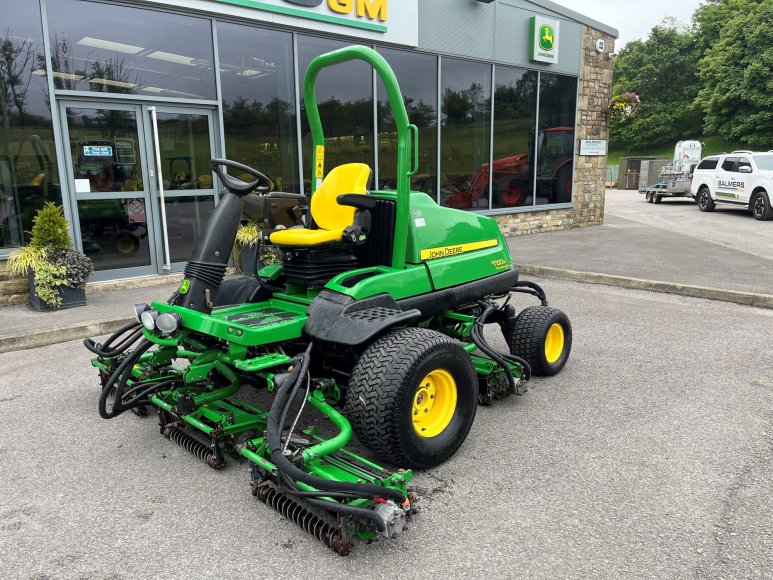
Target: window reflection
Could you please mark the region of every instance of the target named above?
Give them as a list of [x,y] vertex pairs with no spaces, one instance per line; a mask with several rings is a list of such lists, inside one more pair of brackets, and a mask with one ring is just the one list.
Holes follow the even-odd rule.
[[169,238],[170,250],[170,261],[175,262],[185,262],[191,257],[199,238],[205,231],[207,223],[214,210],[214,201],[212,196],[180,196],[180,197],[166,197],[167,230]]
[[484,210],[489,209],[488,164],[490,152],[491,66],[487,64],[443,57],[441,77],[442,81],[441,102],[442,109],[440,191],[441,204],[452,208]]
[[121,199],[91,199],[77,202],[83,252],[93,260],[95,269],[99,271],[119,268],[140,267],[150,264],[150,253],[148,235],[147,211],[144,198],[125,198]]
[[536,116],[537,72],[505,66],[497,66],[496,71],[495,103],[494,110],[493,176],[492,208],[516,207],[533,204],[534,148],[534,127]]
[[299,191],[297,144],[295,119],[292,38],[289,33],[218,22],[220,70],[226,149],[228,158],[256,168],[274,180],[278,190]]
[[[213,46],[210,20],[167,13],[79,0],[57,0],[47,4],[54,82],[56,89],[194,99],[214,99],[216,93],[213,65]],[[45,76],[47,67],[42,62],[36,72]]]
[[38,2],[4,2],[2,6],[2,24],[0,28],[0,151],[0,248],[21,246],[30,229],[36,212],[47,201],[62,203],[48,99],[46,78],[35,73],[40,63],[45,61],[39,7]]
[[[419,171],[412,179],[412,190],[423,191],[436,199],[437,181],[437,56],[405,51],[379,48],[379,52],[383,55],[392,67],[399,82],[408,114],[409,122],[417,126],[419,130]],[[379,186],[383,189],[397,189],[396,169],[397,161],[397,134],[385,87],[379,76],[377,85],[378,105]]]
[[133,110],[68,108],[67,113],[74,179],[89,180],[89,192],[142,191],[142,168],[139,147],[136,115]]
[[[318,107],[325,136],[325,167],[326,173],[338,165],[355,162],[367,163],[372,169],[374,165],[373,142],[373,96],[372,69],[367,63],[358,60],[323,69],[317,78],[316,91]],[[298,36],[298,66],[301,88],[303,84],[303,77],[310,62],[318,55],[347,46],[344,42],[304,36]],[[305,110],[301,112],[302,120],[302,140],[305,192],[309,192],[311,188],[312,139]]]
[[540,78],[540,95],[539,128],[537,140],[538,161],[537,168],[537,192],[536,201],[538,205],[562,203],[570,203],[572,199],[573,177],[574,138],[576,107],[577,78],[547,73],[541,73]]
[[209,119],[208,115],[183,114],[161,112],[157,114],[161,160],[165,191],[212,189],[213,185],[211,168],[209,162],[212,157],[210,144]]

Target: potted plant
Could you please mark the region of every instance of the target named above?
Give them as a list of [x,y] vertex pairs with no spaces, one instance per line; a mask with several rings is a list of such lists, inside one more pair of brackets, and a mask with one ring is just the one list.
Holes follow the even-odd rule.
[[276,263],[281,261],[281,252],[276,248],[263,246],[261,242],[260,233],[264,225],[255,220],[245,220],[238,228],[236,237],[237,251],[235,262],[241,273],[249,277],[255,277],[258,271],[264,266]]
[[11,273],[28,276],[31,302],[36,309],[41,311],[86,305],[85,288],[88,280],[93,271],[93,263],[88,257],[74,249],[68,233],[68,224],[61,207],[49,201],[35,216],[29,245],[12,252],[9,257],[7,267]]

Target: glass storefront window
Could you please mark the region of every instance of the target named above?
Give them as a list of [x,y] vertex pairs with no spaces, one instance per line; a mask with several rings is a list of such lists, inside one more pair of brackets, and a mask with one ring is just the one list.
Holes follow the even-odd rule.
[[534,130],[536,117],[538,72],[503,66],[497,66],[495,71],[494,124],[492,191],[492,209],[519,207],[533,204],[534,148]]
[[[55,87],[60,90],[131,94],[163,98],[216,99],[211,20],[158,11],[77,0],[57,0],[47,5],[51,50],[51,64]],[[36,73],[46,75],[46,66],[40,66]]]
[[[386,58],[396,74],[404,99],[410,122],[419,128],[419,171],[412,179],[412,190],[425,192],[436,200],[437,177],[437,56],[398,50],[378,48],[379,52]],[[394,121],[384,85],[379,76],[377,85],[378,115],[379,189],[396,189],[397,137]]]
[[[356,162],[367,163],[372,169],[374,165],[373,136],[373,69],[364,61],[352,61],[322,70],[317,79],[316,92],[321,120],[325,136],[325,174],[338,165]],[[346,46],[350,43],[299,35],[297,39],[298,57],[299,85],[303,87],[303,77],[310,62],[318,55]],[[311,186],[312,140],[305,109],[301,112],[302,120],[302,143],[305,191],[309,193]]]
[[177,196],[179,197],[167,197],[165,207],[167,216],[169,243],[172,262],[184,262],[190,259],[199,238],[205,231],[207,223],[214,210],[213,196]]
[[89,180],[89,192],[143,191],[143,167],[139,147],[137,119],[133,110],[68,108],[67,115],[74,180]]
[[209,161],[212,157],[210,143],[209,116],[184,113],[159,112],[157,115],[162,173],[164,178],[164,189],[169,192],[213,188],[212,172]]
[[[127,198],[116,199],[98,199],[78,201],[78,211],[83,252],[93,260],[95,271],[144,266],[150,263],[150,244],[148,236],[148,219],[145,200],[141,198]],[[141,208],[141,212],[135,211],[135,207]]]
[[293,64],[291,33],[218,22],[217,26],[226,153],[228,158],[256,168],[274,180],[277,190],[299,191]]
[[573,182],[573,164],[575,145],[574,137],[576,114],[577,78],[549,73],[540,73],[540,97],[537,151],[537,190],[536,201],[537,205],[571,203]]
[[460,209],[489,210],[488,166],[490,151],[491,74],[491,65],[482,63],[444,57],[441,61],[441,79],[442,83],[441,98],[442,115],[441,138],[440,197],[441,205]]
[[20,246],[25,243],[25,232],[30,232],[35,213],[46,201],[62,202],[56,158],[46,77],[36,74],[40,64],[45,62],[40,12],[38,2],[3,2],[2,7],[2,24],[0,28],[0,249]]

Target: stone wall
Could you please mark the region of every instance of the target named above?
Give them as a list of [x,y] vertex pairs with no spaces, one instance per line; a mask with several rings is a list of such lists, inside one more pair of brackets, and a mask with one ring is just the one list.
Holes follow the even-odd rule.
[[[505,237],[557,230],[598,225],[603,222],[605,186],[607,157],[577,155],[574,179],[573,208],[502,215],[496,217]],[[579,82],[576,141],[578,149],[580,139],[609,139],[608,112],[612,81],[612,60],[611,55],[614,51],[614,38],[584,25],[581,70]],[[604,39],[606,46],[602,54],[596,50],[597,39]]]
[[6,260],[0,260],[0,306],[25,303],[29,301],[28,288],[28,282],[26,278],[12,277],[6,270]]

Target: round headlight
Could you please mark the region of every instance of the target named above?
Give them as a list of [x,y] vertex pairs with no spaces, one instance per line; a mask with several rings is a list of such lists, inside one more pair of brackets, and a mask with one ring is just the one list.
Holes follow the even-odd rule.
[[181,320],[179,314],[173,312],[171,313],[165,313],[158,316],[155,321],[156,328],[164,334],[167,335],[174,333],[180,326]]
[[133,306],[135,318],[139,324],[142,322],[141,317],[142,313],[150,309],[149,305],[144,303],[137,304]]
[[141,321],[145,328],[152,331],[156,325],[156,320],[159,315],[158,311],[154,309],[143,311],[140,317]]

